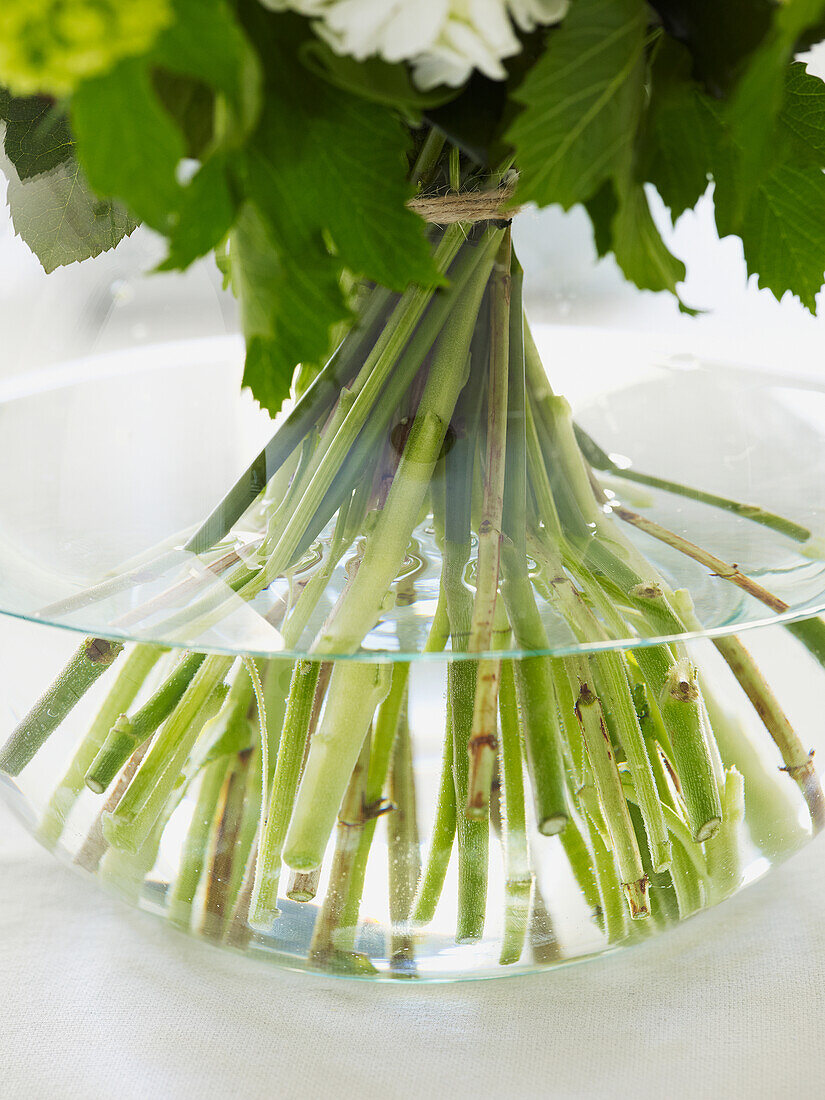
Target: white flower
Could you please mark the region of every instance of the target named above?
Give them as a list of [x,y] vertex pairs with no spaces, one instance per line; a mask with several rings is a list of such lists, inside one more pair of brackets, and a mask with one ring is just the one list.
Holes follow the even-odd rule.
[[373,55],[390,62],[408,61],[412,64],[415,82],[423,90],[442,84],[457,86],[463,84],[475,68],[492,79],[503,79],[506,74],[502,60],[519,52],[520,45],[515,28],[526,31],[561,20],[567,10],[569,0],[260,0],[269,9],[280,10],[289,8],[314,18],[316,31],[338,52],[362,60]]

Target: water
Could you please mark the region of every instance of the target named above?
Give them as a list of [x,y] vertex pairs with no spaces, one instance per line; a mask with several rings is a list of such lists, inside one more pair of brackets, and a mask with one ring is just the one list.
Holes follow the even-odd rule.
[[[651,874],[652,915],[643,921],[630,921],[616,872],[605,876],[593,857],[600,838],[575,799],[575,784],[569,776],[571,817],[585,841],[587,857],[574,873],[560,837],[539,835],[533,815],[530,771],[525,770],[527,819],[524,836],[529,852],[531,882],[525,898],[523,938],[512,961],[501,965],[506,910],[505,855],[495,806],[490,830],[483,932],[470,942],[455,942],[459,910],[458,849],[454,843],[433,919],[422,925],[390,918],[390,874],[400,848],[390,846],[394,809],[379,816],[369,853],[357,923],[336,929],[337,941],[346,945],[334,956],[320,954],[312,930],[329,917],[331,875],[343,828],[332,831],[314,900],[300,904],[285,897],[291,874],[284,867],[279,895],[280,915],[254,931],[236,912],[244,883],[228,886],[246,863],[252,835],[220,853],[229,779],[238,757],[226,759],[219,794],[207,817],[202,872],[187,898],[186,923],[190,933],[284,966],[383,979],[442,980],[528,971],[553,966],[645,940],[690,915],[690,902],[677,895],[670,877]],[[799,790],[783,771],[777,749],[709,641],[690,643],[690,656],[699,666],[722,759],[744,776],[745,820],[733,826],[734,846],[727,863],[713,863],[712,842],[695,847],[708,872],[696,908],[705,908],[754,880],[811,838],[810,818]],[[61,859],[94,876],[98,885],[165,919],[169,918],[206,782],[203,769],[171,794],[143,851],[136,856],[103,845],[89,858],[89,838],[106,798],[81,787],[66,816],[55,850]],[[414,817],[418,840],[402,853],[402,867],[426,865],[430,853],[440,780],[448,659],[411,664],[407,706],[414,793],[405,810]],[[0,667],[0,738],[4,739],[74,650],[75,639],[65,631],[7,618],[0,623],[4,659]],[[3,791],[33,831],[40,830],[55,788],[81,746],[113,680],[104,676],[77,706],[17,779],[4,778]],[[776,626],[751,631],[750,648],[806,746],[822,745],[817,703],[825,678],[822,669],[786,631]],[[257,817],[261,801],[248,767],[240,807]],[[148,696],[163,670],[163,660],[138,695],[135,706]],[[588,897],[582,875],[593,876],[594,868],[601,873],[588,882],[595,895]],[[613,906],[613,926],[606,927],[605,909]]]

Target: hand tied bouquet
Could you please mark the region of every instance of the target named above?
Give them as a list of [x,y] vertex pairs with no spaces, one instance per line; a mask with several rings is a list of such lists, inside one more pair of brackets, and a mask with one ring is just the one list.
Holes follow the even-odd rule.
[[[41,838],[56,846],[81,795],[106,796],[77,860],[118,880],[140,881],[152,868],[167,823],[189,791],[195,806],[166,908],[173,921],[239,943],[277,921],[283,863],[292,870],[287,898],[306,905],[328,875],[306,953],[314,964],[363,973],[374,966],[357,947],[360,905],[378,815],[389,820],[391,969],[414,974],[417,937],[440,905],[449,862],[457,860],[456,942],[469,945],[485,936],[491,829],[503,842],[502,963],[516,963],[544,905],[533,878],[538,845],[558,835],[574,879],[608,941],[692,913],[736,888],[748,789],[779,791],[762,811],[765,828],[787,777],[743,774],[741,742],[679,637],[699,627],[688,593],[672,590],[620,527],[637,526],[777,610],[780,600],[734,566],[604,496],[596,470],[652,483],[805,543],[811,532],[789,518],[617,465],[576,423],[548,380],[522,308],[522,272],[512,246],[509,221],[522,204],[585,206],[597,244],[639,288],[677,294],[686,270],[662,240],[648,202],[654,187],[675,220],[712,187],[718,232],[740,237],[749,272],[779,297],[790,290],[813,312],[825,269],[825,86],[796,56],[825,33],[825,0],[569,0],[50,0],[6,0],[0,15],[0,101],[11,219],[47,270],[98,255],[144,224],[168,242],[162,270],[182,270],[212,252],[239,302],[247,351],[243,383],[279,422],[271,444],[186,545],[253,608],[272,590],[288,594],[264,609],[279,625],[291,664],[161,647],[90,637],[13,732],[0,756],[0,769],[17,776],[114,662],[123,666],[39,823]],[[350,661],[386,610],[414,596],[413,551],[422,522],[430,527],[441,558],[440,589],[426,651],[450,650],[441,783],[426,858],[421,862],[408,717],[409,661]],[[818,829],[825,809],[812,759],[744,645],[731,635],[714,644],[770,734]],[[212,593],[169,613],[169,631],[221,615]],[[606,643],[595,650],[553,655],[546,618],[562,619],[575,643]],[[344,561],[348,579],[338,602],[317,622],[326,583]],[[825,656],[821,622],[788,626],[819,660]],[[259,536],[239,553],[232,527],[244,514]],[[657,639],[631,650],[607,644],[625,638]]]

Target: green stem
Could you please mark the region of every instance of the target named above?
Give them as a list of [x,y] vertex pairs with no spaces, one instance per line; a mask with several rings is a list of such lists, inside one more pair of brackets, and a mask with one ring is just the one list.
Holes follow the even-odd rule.
[[[667,826],[675,841],[679,843],[687,855],[696,876],[702,881],[708,878],[708,869],[699,844],[694,838],[689,828],[678,814],[668,806],[663,806],[663,813]],[[625,799],[638,807],[640,803],[638,793],[632,781],[623,778],[622,783]]]
[[203,770],[193,813],[183,846],[180,862],[167,908],[167,917],[173,925],[188,930],[192,922],[192,909],[204,867],[209,839],[221,791],[226,777],[227,763],[226,759],[216,759]]
[[[668,732],[675,761],[680,771],[686,770],[685,794],[694,829],[700,839],[706,839],[717,827],[721,811],[718,786],[714,772],[709,744],[702,720],[702,703],[695,675],[684,679],[691,665],[684,656],[677,662],[667,646],[647,646],[636,650],[635,658],[647,682],[661,700],[661,714]],[[655,865],[666,866],[668,861],[667,840],[656,798],[655,781],[633,706],[624,669],[614,655],[604,654],[593,658],[612,692],[608,701],[611,711],[623,716],[619,722],[623,741],[643,804],[643,816]],[[600,625],[572,587],[562,578],[563,583],[552,583],[563,612],[582,642],[602,637]],[[662,590],[655,581],[650,588],[638,585],[635,592],[646,605],[665,600]],[[593,581],[592,574],[582,565],[582,575]],[[682,702],[683,694],[691,697]]]
[[[445,459],[445,498],[450,504],[445,510],[441,584],[448,615],[451,644],[454,654],[466,653],[472,618],[472,599],[464,578],[471,551],[471,521],[475,447],[484,391],[483,387],[485,351],[477,328],[472,345],[469,383],[461,395],[456,410],[457,436]],[[476,672],[474,663],[464,658],[447,662],[447,726],[445,751],[450,749],[458,865],[457,942],[471,942],[480,938],[483,932],[486,908],[489,838],[489,822],[473,820],[457,808],[466,806],[469,763],[467,747],[471,731]],[[435,909],[439,894],[429,893],[427,907]],[[449,800],[445,798],[445,824],[450,825]],[[449,861],[449,853],[441,857]]]
[[320,663],[313,661],[303,660],[297,662],[294,668],[272,784],[260,840],[249,919],[250,926],[259,930],[267,931],[278,912],[277,901],[284,841],[298,785],[320,672]]
[[625,892],[620,878],[620,874],[614,854],[605,844],[600,834],[588,819],[586,823],[593,857],[593,867],[598,887],[600,899],[600,908],[605,936],[611,945],[627,938],[629,929],[627,921],[628,909],[624,901]]
[[288,651],[294,648],[299,642],[311,615],[328,584],[333,572],[340,561],[349,543],[347,536],[349,526],[350,500],[340,509],[331,541],[323,562],[306,584],[298,597],[282,631],[284,648]]
[[656,781],[634,705],[622,655],[614,652],[607,652],[593,657],[593,662],[599,672],[604,700],[614,720],[626,756],[643,820],[654,872],[662,872],[669,867],[671,860],[671,847],[667,827],[656,787]]
[[742,776],[734,767],[726,772],[722,799],[723,811],[721,827],[718,832],[706,845],[706,856],[710,881],[710,891],[713,902],[720,901],[734,893],[742,882],[742,856],[741,835],[745,805],[745,784]]
[[407,662],[394,662],[392,666],[390,688],[388,694],[379,707],[374,722],[365,791],[365,817],[351,875],[350,889],[342,911],[342,926],[356,931],[367,866],[378,817],[387,808],[382,796],[389,771],[393,748],[400,722],[409,677],[410,667]]
[[391,970],[404,974],[413,974],[415,965],[415,950],[410,921],[415,892],[421,871],[420,846],[416,804],[414,768],[410,735],[406,715],[403,710],[394,742],[389,777],[389,797],[394,809],[387,814],[388,843],[389,912],[392,932],[390,950]]
[[[190,604],[202,590],[219,587],[215,582],[242,561],[241,555],[234,548],[216,558],[211,551],[208,556],[215,560],[204,562],[205,569],[195,571],[188,560],[182,570],[183,578],[173,582],[155,596],[116,618],[111,625],[122,631],[127,631],[151,618],[158,612],[167,608]],[[263,541],[259,539],[254,541],[248,549],[252,549]],[[160,568],[156,565],[157,575],[161,575]]]
[[529,921],[529,940],[533,961],[539,965],[547,967],[560,962],[563,957],[562,947],[554,928],[550,912],[538,886],[534,882]]
[[123,643],[90,637],[85,640],[56,679],[17,726],[0,753],[0,770],[13,777],[18,775],[89,689],[112,664],[123,649]]
[[[518,693],[523,715],[524,734],[538,829],[545,836],[555,835],[563,830],[568,818],[566,801],[558,707],[553,686],[551,658],[523,656],[517,663],[515,673]],[[524,556],[511,545],[505,545],[502,552],[504,578],[502,592],[518,647],[523,653],[548,651],[549,644],[527,570]]]
[[359,325],[313,381],[269,442],[197,531],[191,536],[184,549],[196,554],[203,553],[226,535],[233,525],[256,499],[269,480],[289,457],[310,430],[324,418],[337,400],[342,388],[350,382],[360,368],[366,354],[374,339],[374,331],[392,298],[391,292],[379,287],[372,295]]
[[[509,334],[511,365],[509,377],[507,455],[508,479],[504,494],[503,519],[504,539],[501,552],[503,579],[501,590],[518,648],[525,653],[548,651],[549,643],[528,571],[526,549],[527,509],[527,471],[529,463],[531,425],[526,404],[525,383],[525,339],[521,301],[522,274],[519,265],[514,262]],[[544,836],[562,832],[568,820],[558,707],[553,686],[553,668],[548,658],[525,656],[515,664],[515,680],[522,713],[524,737],[538,829]],[[548,492],[544,505],[555,515],[552,499]]]
[[785,628],[804,645],[819,662],[825,668],[825,622],[820,616],[794,622],[784,623]]
[[209,851],[205,879],[203,917],[200,932],[211,939],[220,939],[231,913],[232,894],[230,889],[235,861],[243,858],[238,844],[244,820],[244,808],[252,750],[246,749],[235,757],[230,763],[220,794]]
[[594,866],[594,859],[579,828],[576,817],[571,815],[565,828],[560,835],[560,840],[571,871],[581,891],[586,903],[594,917],[601,911],[601,899]]
[[591,669],[584,657],[566,658],[571,682],[577,695],[576,710],[598,793],[631,916],[637,919],[649,916],[648,882],[629,812],[600,700],[591,687]]
[[562,743],[562,752],[569,759],[574,787],[580,786],[585,780],[585,772],[588,766],[584,744],[580,735],[580,730],[575,712],[575,699],[562,658],[549,658],[550,677],[559,717],[559,730]]
[[701,699],[697,677],[697,668],[686,658],[680,658],[669,672],[659,700],[659,709],[670,738],[674,762],[680,779],[683,798],[693,837],[698,842],[709,840],[717,831],[721,822],[722,810],[719,790],[709,749],[705,738]]
[[489,231],[480,247],[489,260],[478,265],[445,324],[434,350],[432,364],[411,432],[385,505],[367,542],[362,566],[353,582],[349,600],[320,634],[312,650],[318,654],[341,654],[355,651],[378,617],[382,602],[402,564],[431,480],[459,394],[466,381],[466,364],[473,328],[488,275],[492,249],[498,243],[500,232]]
[[352,891],[352,877],[365,819],[365,791],[370,749],[370,740],[368,734],[363,740],[355,765],[347,780],[344,794],[337,816],[336,840],[331,866],[329,883],[323,905],[316,919],[308,957],[314,961],[348,973],[375,972],[371,964],[357,956],[352,948],[355,928],[345,924],[346,902]]
[[789,605],[739,570],[737,566],[731,565],[695,544],[657,523],[626,508],[615,506],[611,510],[617,517],[677,550],[708,568],[712,575],[734,584],[775,611],[782,613],[789,610]]
[[288,866],[300,871],[310,871],[320,865],[348,782],[359,756],[375,710],[389,692],[391,671],[385,663],[344,660],[334,664],[325,711],[319,728],[311,744],[284,845],[283,857]]
[[[486,910],[489,834],[489,823],[468,817],[460,811],[457,816],[458,880],[458,907],[456,943],[468,943],[480,939],[483,933]],[[457,808],[466,805],[469,774],[469,760],[467,748],[472,727],[473,703],[476,677],[474,664],[466,659],[459,659],[448,663],[448,689],[452,722],[453,768]],[[466,622],[469,630],[469,613]]]
[[500,770],[501,774],[500,798],[505,881],[505,913],[500,964],[505,965],[517,962],[521,956],[527,931],[533,876],[531,871],[527,838],[520,725],[512,660],[503,661],[499,700],[501,720]]
[[[360,475],[360,464],[355,454],[373,455],[376,442],[447,320],[461,310],[458,304],[465,300],[465,288],[482,277],[486,283],[497,233],[489,231],[477,246],[467,245],[451,271],[452,283],[448,289],[437,294],[421,324],[421,314],[435,291],[410,291],[400,302],[345,398],[346,413],[334,435],[326,431],[294,511],[285,523],[278,542],[263,569],[252,571],[229,586],[249,601],[288,567],[328,520],[347,493],[352,491]],[[202,630],[221,618],[230,602],[220,591],[205,599],[187,615],[175,617],[163,625],[166,632],[179,625],[190,634],[196,629]],[[464,240],[462,225],[449,227],[436,251],[436,260],[445,270]],[[395,365],[414,328],[400,363]],[[358,636],[357,646],[369,626]]]
[[[272,552],[277,543],[282,525],[294,509],[297,501],[300,497],[302,486],[310,475],[320,453],[318,432],[309,432],[301,443],[298,460],[294,474],[282,491],[280,499],[268,507],[265,528],[265,535],[260,552],[261,560],[266,559]],[[327,430],[334,434],[349,404],[347,400],[350,391],[344,387],[337,403]]]
[[[489,821],[474,820],[459,812],[456,819],[458,859],[458,912],[456,938],[458,943],[470,942],[482,938],[486,908],[489,831]],[[471,733],[476,676],[475,663],[467,659],[448,661],[447,671],[448,711],[451,727],[448,739],[453,749],[453,774],[456,807],[467,805],[469,762],[467,747]],[[447,597],[453,650],[458,653],[466,649],[472,615],[472,599],[463,579],[470,552],[469,527],[467,541],[460,543],[445,539],[442,570]]]
[[75,863],[90,873],[95,873],[105,852],[110,845],[104,833],[104,822],[108,814],[114,811],[133,778],[149,747],[148,742],[140,746],[124,767],[123,771],[94,821],[84,842],[75,857]]
[[85,777],[86,785],[97,794],[102,793],[110,784],[125,762],[140,744],[148,740],[179,703],[194,676],[205,660],[205,653],[191,653],[183,656],[177,667],[151,697],[131,719],[122,711],[117,717]]
[[[655,576],[646,583],[640,579],[651,569],[638,553],[613,531],[595,500],[586,463],[578,449],[568,403],[552,394],[541,369],[533,343],[529,341],[527,358],[536,406],[545,432],[549,458],[555,476],[554,485],[564,497],[567,520],[585,531],[586,553],[616,575],[619,584],[637,600],[642,600],[646,614],[655,616],[657,626],[666,625],[672,633],[680,633],[683,626],[667,601],[666,590]],[[697,833],[707,830],[709,836],[717,826],[720,812],[719,793],[702,724],[698,719],[702,711],[697,689],[692,713],[687,706],[668,705],[661,712],[676,748],[674,753],[690,772],[686,790]],[[669,861],[668,842],[657,800],[653,774],[635,714],[623,669],[616,666],[615,655],[597,659],[612,697],[606,701],[622,718],[618,721],[643,805],[643,816],[655,866],[666,866]],[[646,647],[638,651],[637,659],[648,682],[668,700],[674,699],[672,686],[683,683],[682,671],[666,647]],[[602,637],[601,627],[563,576],[559,563],[551,561],[551,568],[562,583],[553,582],[563,612],[583,642]],[[623,561],[613,555],[611,544],[619,551]]]
[[628,481],[636,482],[724,510],[778,532],[798,542],[804,542],[811,538],[811,531],[802,525],[757,506],[740,502],[669,480],[643,473],[631,467],[618,466],[609,456],[577,423],[574,428],[579,446],[590,465],[597,469]]
[[245,663],[240,663],[228,693],[214,721],[210,722],[207,734],[200,738],[185,767],[184,776],[187,780],[194,776],[204,766],[216,758],[234,756],[252,746],[254,738],[252,726],[249,716],[253,702],[253,685]]
[[243,868],[241,884],[237,892],[235,904],[227,924],[224,941],[227,946],[235,950],[244,951],[248,946],[253,934],[253,929],[250,923],[250,915],[255,884],[258,853],[258,847],[254,842]]
[[446,136],[435,127],[431,127],[428,132],[422,144],[411,173],[411,178],[414,184],[420,189],[426,188],[432,180],[438,167],[439,161],[446,142]]
[[[501,241],[490,281],[490,333],[485,474],[481,521],[478,528],[477,576],[469,643],[470,653],[486,654],[491,650],[494,620],[498,595],[505,477],[509,356],[511,236],[508,228]],[[501,663],[498,658],[482,657],[477,665],[472,731],[468,745],[470,759],[467,801],[464,812],[480,821],[489,818],[492,781],[496,763],[498,698]]]
[[767,683],[749,653],[738,639],[732,636],[713,639],[714,643],[743,689],[778,748],[784,763],[784,769],[797,784],[807,804],[815,833],[820,831],[825,823],[825,798],[813,762],[813,753],[805,748]]
[[672,863],[670,869],[670,874],[676,896],[679,915],[682,920],[701,910],[706,906],[707,900],[704,881],[698,877],[687,851],[680,842],[674,839]]
[[177,705],[151,745],[138,771],[115,809],[104,821],[104,832],[110,844],[135,853],[144,843],[180,777],[184,763],[204,725],[213,716],[216,694],[234,661],[233,657],[209,656],[203,662]]
[[[226,918],[224,935],[227,941],[231,934],[235,915],[238,911],[239,903],[247,881],[247,873],[254,850],[255,841],[260,819],[260,809],[263,795],[262,772],[263,757],[257,749],[253,754],[248,774],[243,811],[243,818],[233,857],[231,875],[224,907]],[[244,911],[244,925],[249,908]],[[254,866],[250,876],[254,879]]]
[[[338,430],[328,433],[305,477],[300,498],[295,509],[283,528],[278,543],[260,576],[253,581],[244,595],[249,598],[265,587],[289,565],[308,525],[374,407],[408,341],[415,346],[417,360],[413,365],[416,370],[447,318],[452,297],[448,291],[438,301],[429,316],[429,324],[418,326],[435,292],[434,288],[415,288],[406,291],[351,387]],[[452,226],[445,233],[434,254],[434,262],[439,272],[446,272],[464,240],[462,226]],[[478,256],[472,250],[468,255],[467,266]]]
[[429,853],[419,885],[413,908],[413,922],[417,924],[427,924],[433,919],[442,891],[455,840],[456,828],[456,789],[453,777],[452,721],[450,711],[450,696],[448,692],[447,701],[447,716],[435,817],[431,832]]
[[85,785],[86,772],[99,751],[115,721],[133,702],[159,658],[166,651],[159,647],[138,644],[132,649],[85,737],[75,754],[67,770],[53,792],[38,826],[37,837],[48,848],[53,848],[59,840],[70,812]]

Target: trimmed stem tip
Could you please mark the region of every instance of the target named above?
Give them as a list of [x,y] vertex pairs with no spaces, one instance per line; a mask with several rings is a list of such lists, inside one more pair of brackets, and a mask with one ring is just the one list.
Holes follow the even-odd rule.
[[650,916],[649,883],[647,875],[636,881],[622,884],[623,889],[631,916],[633,920],[645,919]]

